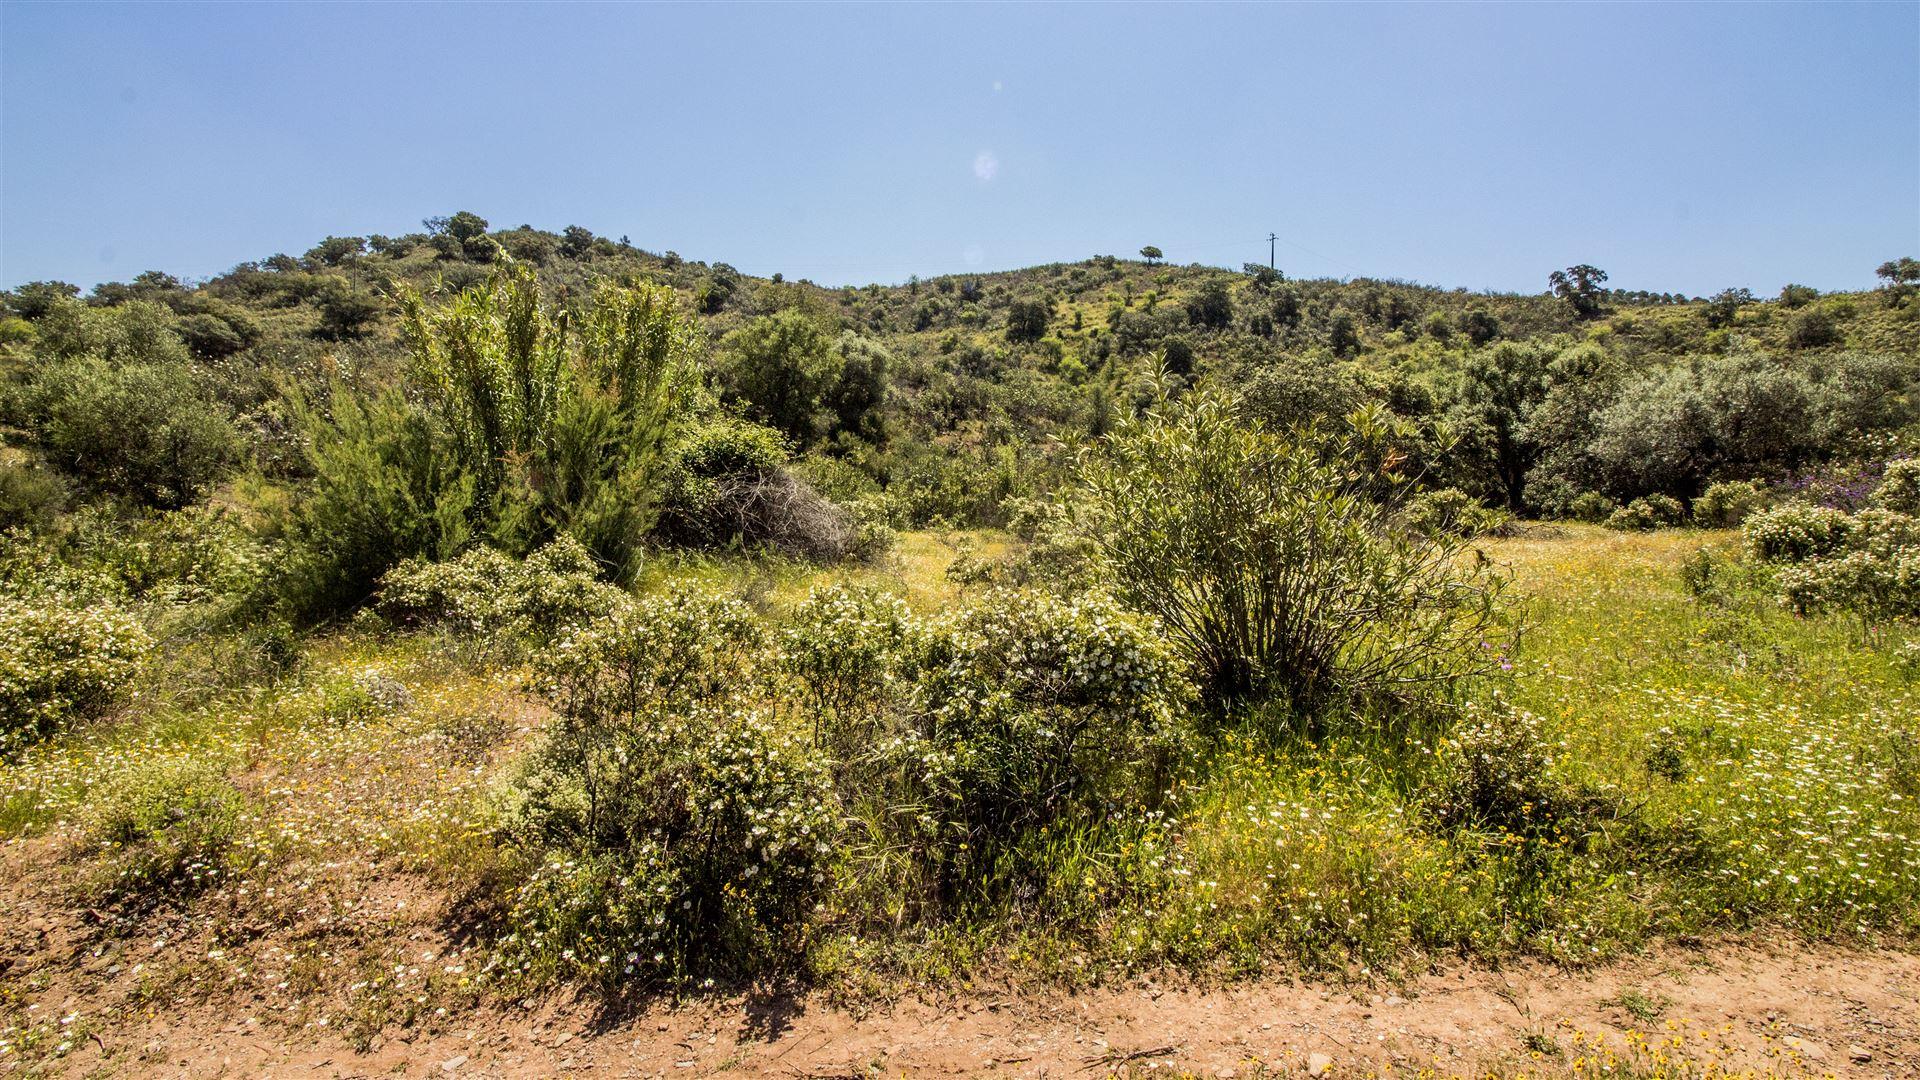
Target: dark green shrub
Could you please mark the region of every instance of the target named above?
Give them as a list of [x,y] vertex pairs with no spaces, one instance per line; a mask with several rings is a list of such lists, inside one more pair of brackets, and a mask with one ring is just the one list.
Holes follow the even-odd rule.
[[1679,525],[1685,519],[1685,508],[1678,500],[1666,495],[1655,494],[1636,499],[1627,505],[1613,512],[1605,522],[1609,528],[1631,531],[1646,531]]
[[1478,500],[1455,488],[1444,488],[1419,494],[1408,501],[1402,513],[1402,519],[1407,527],[1420,534],[1434,536],[1446,535],[1464,538],[1473,538],[1496,532],[1506,527],[1513,519],[1509,513],[1487,507]]
[[1586,491],[1574,496],[1567,505],[1568,516],[1577,521],[1596,524],[1606,521],[1619,507],[1614,500],[1598,492]]
[[1711,484],[1694,503],[1693,514],[1695,521],[1703,527],[1714,528],[1734,528],[1742,524],[1747,518],[1767,504],[1767,496],[1758,486],[1748,481],[1726,481]]
[[297,619],[315,621],[353,610],[372,597],[383,574],[411,558],[447,559],[462,549],[473,535],[470,519],[476,501],[474,479],[463,471],[446,448],[430,418],[395,392],[366,400],[343,390],[335,391],[326,415],[302,403],[297,409],[298,424],[310,434],[303,454],[311,478],[303,484],[284,520],[285,556],[273,582],[278,598]]
[[1787,339],[1790,346],[1801,349],[1822,347],[1840,342],[1843,336],[1838,325],[1829,312],[1819,307],[1812,307],[1796,313],[1790,322]]
[[46,528],[65,505],[68,497],[67,485],[52,471],[14,462],[0,463],[0,532],[18,529],[33,531]]
[[28,390],[28,411],[47,460],[107,491],[128,496],[154,507],[177,508],[195,501],[240,459],[241,441],[225,411],[206,395],[190,370],[182,365],[133,364],[117,366],[87,357],[47,367]]

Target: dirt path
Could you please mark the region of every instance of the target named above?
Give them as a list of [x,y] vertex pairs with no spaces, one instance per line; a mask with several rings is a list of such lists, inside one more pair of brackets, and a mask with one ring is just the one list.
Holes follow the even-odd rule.
[[321,1032],[277,1033],[243,1016],[184,1015],[151,1025],[143,1051],[106,1061],[86,1046],[61,1061],[72,1075],[381,1077],[386,1076],[784,1076],[927,1075],[1088,1076],[1169,1068],[1222,1077],[1321,1072],[1335,1078],[1436,1066],[1442,1074],[1468,1074],[1492,1062],[1528,1063],[1534,1072],[1567,1072],[1596,1046],[1632,1058],[1630,1030],[1648,1033],[1656,1053],[1765,1073],[1873,1077],[1920,1076],[1920,956],[1890,952],[1718,946],[1705,950],[1672,949],[1603,969],[1575,973],[1543,965],[1455,969],[1391,989],[1365,990],[1275,979],[1209,990],[1142,987],[945,1002],[908,1000],[859,1016],[808,998],[755,1003],[732,999],[655,1010],[600,1028],[588,1008],[553,1002],[484,1014],[432,1038],[387,1040],[361,1055]]

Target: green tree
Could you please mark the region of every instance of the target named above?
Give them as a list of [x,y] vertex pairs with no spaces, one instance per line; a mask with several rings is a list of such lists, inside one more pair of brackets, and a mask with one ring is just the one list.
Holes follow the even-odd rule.
[[462,210],[450,216],[425,219],[423,223],[433,245],[443,259],[464,258],[470,261],[491,262],[496,248],[488,235],[489,222],[477,214]]
[[42,373],[29,390],[30,409],[39,441],[49,461],[100,488],[158,508],[175,509],[194,502],[241,458],[242,444],[224,409],[213,402],[184,363],[114,363],[94,356],[59,363]]
[[57,281],[39,281],[21,285],[6,295],[7,306],[12,312],[29,321],[38,320],[50,311],[58,301],[77,299],[80,291],[78,287],[69,283]]
[[1044,298],[1023,298],[1012,301],[1008,309],[1006,336],[1010,342],[1032,342],[1040,340],[1045,334],[1052,312],[1052,304]]
[[330,276],[322,279],[322,283],[314,298],[319,314],[318,336],[333,340],[347,340],[363,336],[368,326],[379,318],[384,306],[379,297],[342,277]]
[[1150,265],[1163,258],[1163,251],[1156,246],[1149,245],[1142,248],[1139,253],[1146,262]]
[[826,399],[840,381],[845,361],[820,325],[799,311],[790,309],[758,318],[726,337],[722,344],[721,377],[732,395],[746,404],[753,418],[785,433],[804,449],[826,435],[834,421]]
[[1358,351],[1362,344],[1356,320],[1350,312],[1339,309],[1328,322],[1328,346],[1335,356],[1344,357],[1349,356]]
[[1478,457],[1486,486],[1513,512],[1523,512],[1526,479],[1538,460],[1540,449],[1525,430],[1532,412],[1548,392],[1552,351],[1539,345],[1504,342],[1494,347],[1471,352],[1463,363],[1459,393],[1451,417],[1463,438],[1466,454]]
[[559,247],[561,254],[571,259],[587,259],[593,250],[595,236],[589,229],[576,225],[568,225],[563,232]]
[[352,261],[365,253],[366,241],[360,237],[348,237],[328,236],[312,249],[307,252],[306,261],[310,264],[318,266],[338,266]]
[[834,348],[840,357],[840,374],[825,404],[833,416],[833,432],[853,434],[874,444],[885,440],[884,409],[893,361],[892,354],[875,340],[845,330],[835,341]]
[[1581,264],[1561,270],[1556,270],[1549,275],[1549,291],[1570,305],[1580,319],[1593,319],[1604,311],[1604,303],[1607,293],[1602,286],[1609,276],[1605,272],[1588,264]]
[[1233,306],[1230,293],[1225,282],[1217,279],[1210,279],[1199,286],[1186,303],[1186,311],[1190,324],[1216,330],[1225,329],[1231,325],[1233,316]]
[[1897,304],[1902,302],[1920,286],[1920,260],[1912,257],[1904,257],[1882,263],[1875,271],[1883,283],[1882,287],[1888,304]]
[[1735,321],[1741,307],[1755,302],[1755,298],[1748,288],[1728,288],[1716,294],[1708,300],[1702,314],[1709,327],[1718,328],[1729,326]]

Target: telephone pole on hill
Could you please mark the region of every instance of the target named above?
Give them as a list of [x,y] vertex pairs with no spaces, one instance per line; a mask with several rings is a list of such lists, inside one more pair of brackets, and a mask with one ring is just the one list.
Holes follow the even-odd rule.
[[1277,269],[1275,258],[1275,244],[1277,240],[1277,234],[1270,232],[1269,238],[1270,248],[1270,269]]

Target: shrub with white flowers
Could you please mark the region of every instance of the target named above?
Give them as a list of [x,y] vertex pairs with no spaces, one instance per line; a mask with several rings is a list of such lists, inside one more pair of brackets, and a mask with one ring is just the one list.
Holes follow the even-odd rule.
[[1798,562],[1832,553],[1844,545],[1852,520],[1843,510],[1800,503],[1787,503],[1753,515],[1746,520],[1742,529],[1747,550],[1755,558],[1769,562]]
[[603,616],[626,599],[623,590],[600,579],[592,556],[576,539],[564,535],[519,561],[491,547],[478,547],[448,562],[410,560],[385,574],[377,606],[381,613],[401,625],[438,624],[483,637],[546,639],[574,625]]
[[31,597],[0,596],[0,751],[44,737],[70,720],[97,714],[120,698],[140,671],[152,640],[132,613],[106,599],[83,603],[49,593]]
[[1066,819],[1098,820],[1117,805],[1150,801],[1161,791],[1174,737],[1173,719],[1186,687],[1176,655],[1150,623],[1102,597],[1062,599],[1038,592],[999,591],[928,629],[906,731],[882,747],[901,790],[892,797],[891,830],[923,874],[937,904],[965,900],[969,891],[997,889],[1040,867],[1023,848]]
[[792,687],[819,746],[842,758],[858,750],[849,743],[863,717],[878,709],[897,692],[912,625],[908,608],[899,598],[876,588],[836,585],[814,589],[794,611],[779,637],[778,669],[792,679]]
[[1867,509],[1851,515],[1832,509],[1789,505],[1755,516],[1746,524],[1747,549],[1763,562],[1774,564],[1773,579],[1779,602],[1802,614],[1838,611],[1857,614],[1870,625],[1920,614],[1920,518],[1883,508]]
[[512,970],[533,977],[568,975],[609,983],[631,978],[676,981],[701,973],[743,973],[788,953],[826,887],[840,822],[829,775],[801,738],[777,727],[748,700],[760,643],[750,609],[735,601],[685,595],[640,601],[562,637],[536,658],[542,688],[559,716],[504,795],[503,819],[510,844],[537,865],[513,896],[502,957]]

